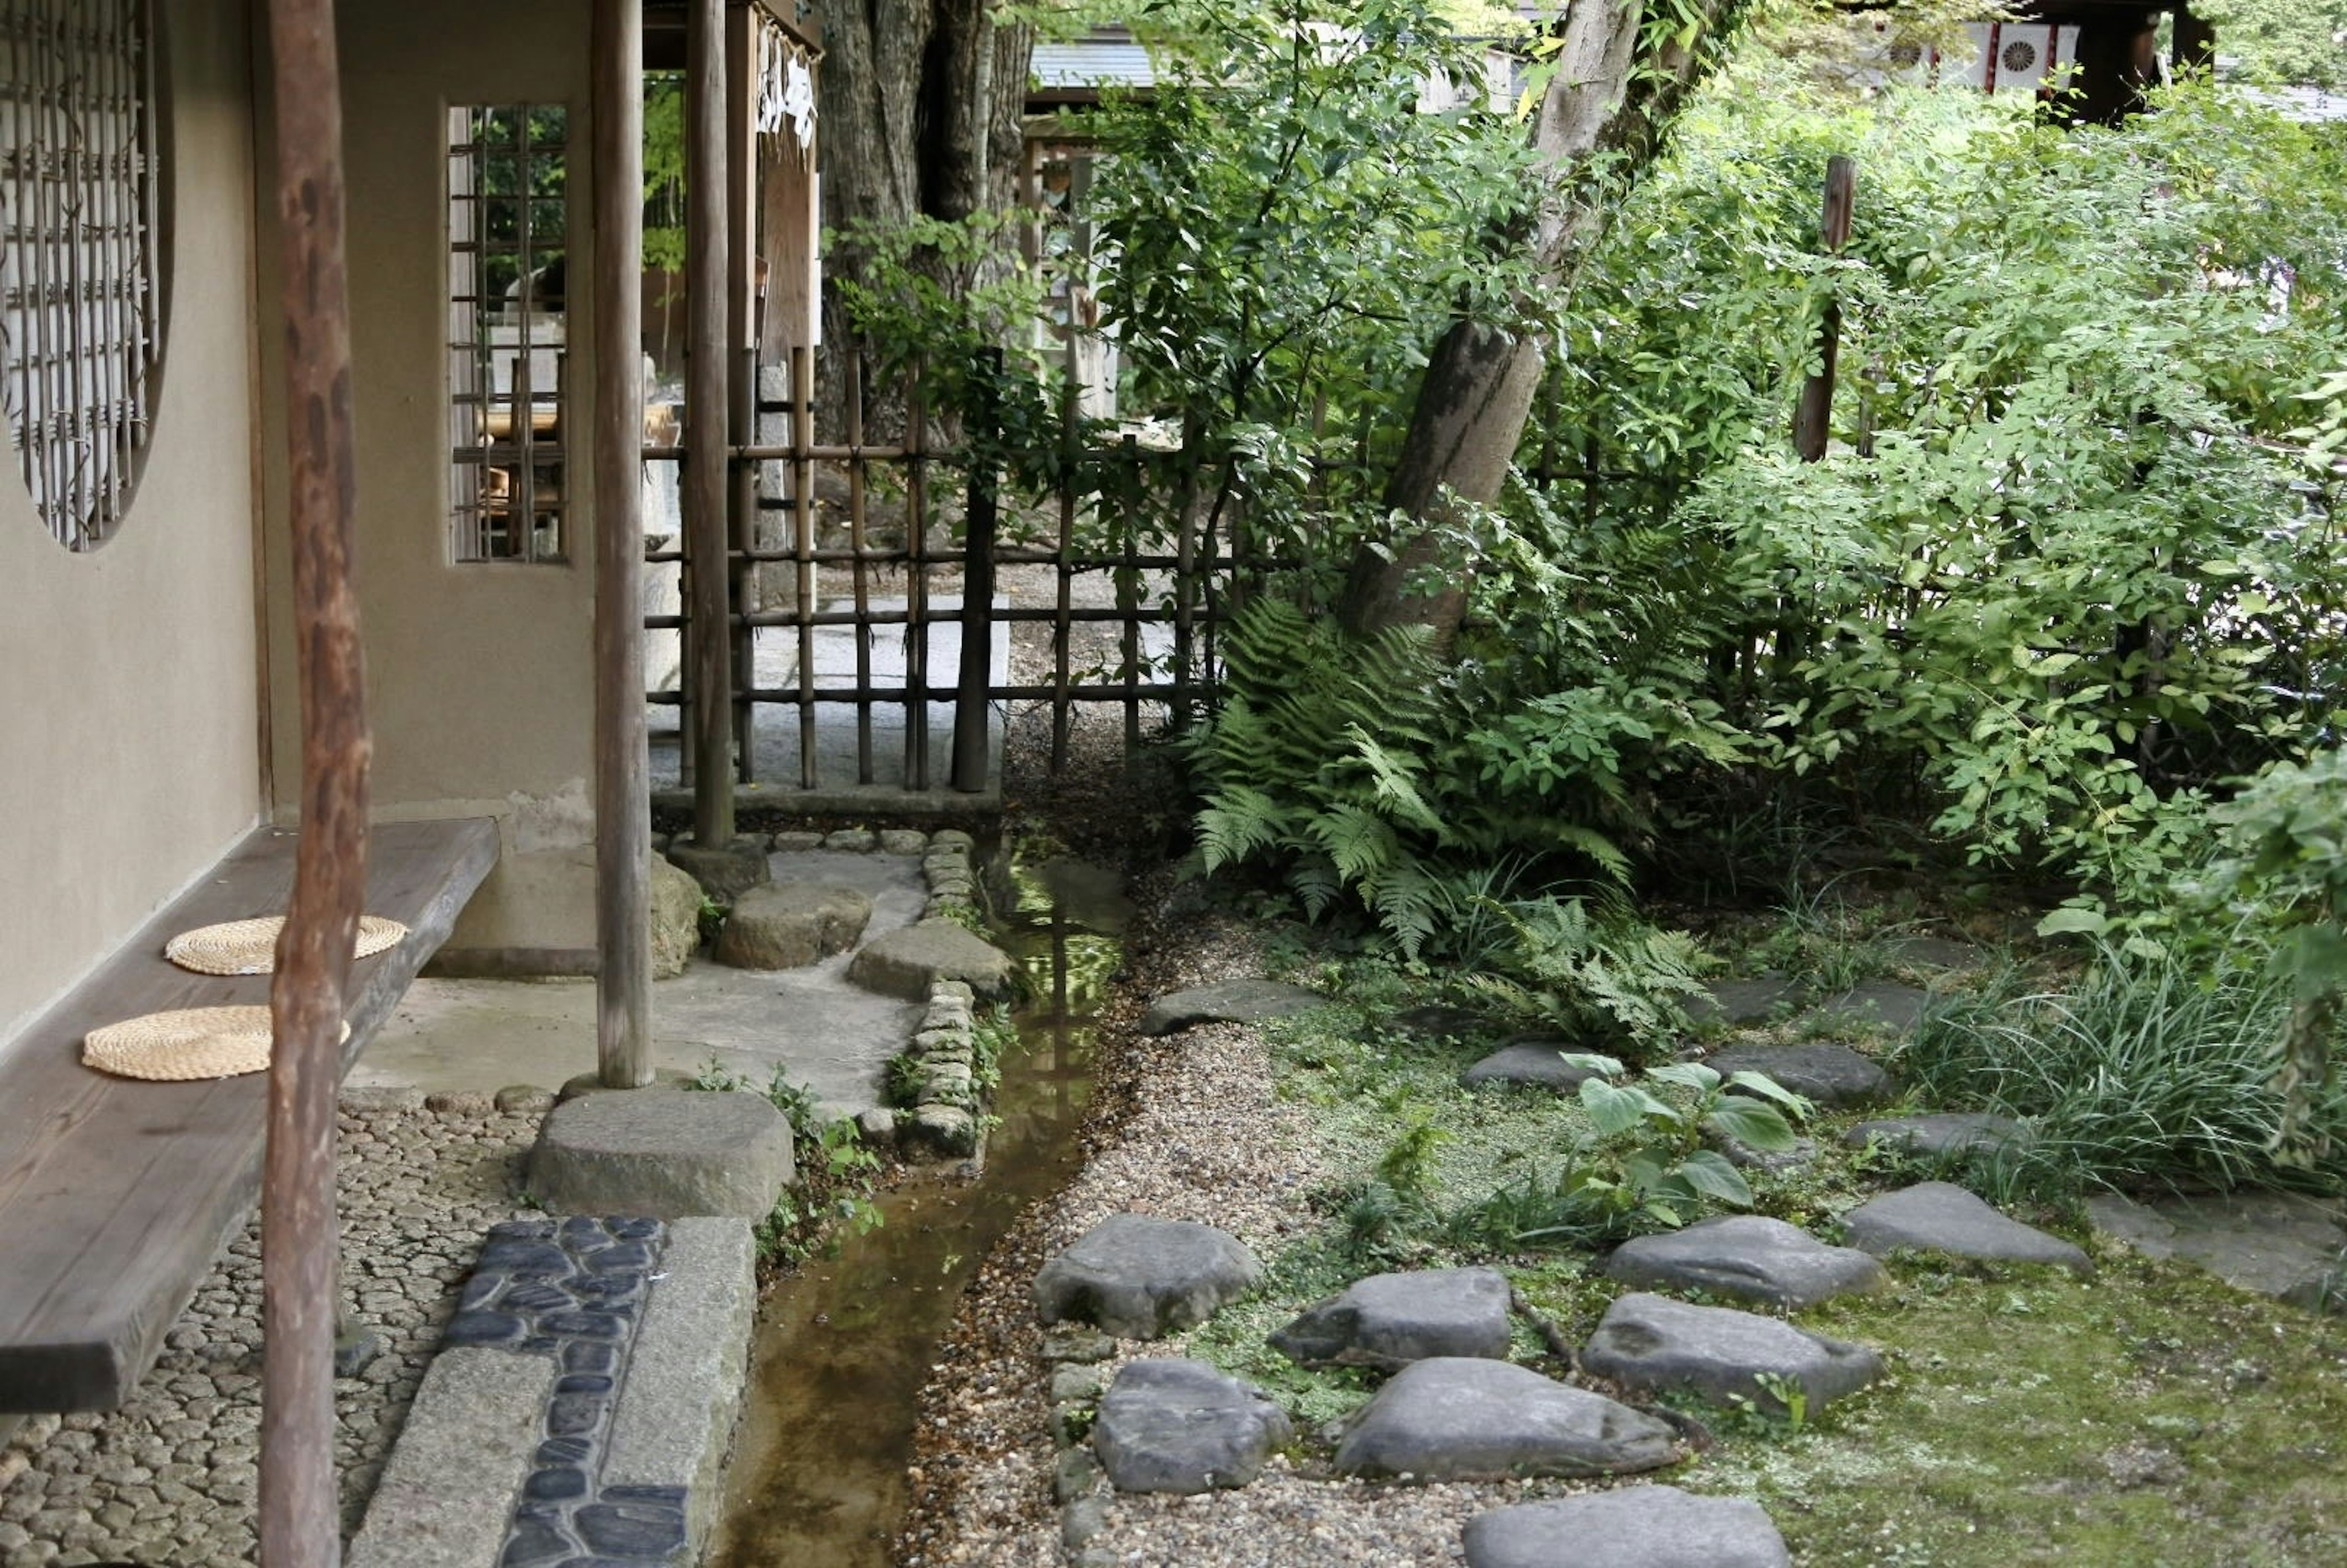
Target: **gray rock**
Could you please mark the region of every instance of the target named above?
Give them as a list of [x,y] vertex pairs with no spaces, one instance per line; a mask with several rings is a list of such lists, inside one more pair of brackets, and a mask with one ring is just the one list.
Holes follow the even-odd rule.
[[925,1145],[936,1153],[950,1156],[969,1155],[976,1152],[979,1141],[979,1125],[976,1116],[968,1108],[931,1102],[915,1107],[909,1115],[897,1122],[899,1143]]
[[1256,1477],[1268,1452],[1293,1439],[1287,1416],[1261,1391],[1199,1361],[1150,1358],[1126,1364],[1101,1400],[1092,1434],[1092,1446],[1112,1484],[1121,1491],[1196,1494],[1216,1488],[1243,1486]]
[[1632,1293],[1613,1302],[1581,1356],[1585,1370],[1641,1392],[1688,1390],[1716,1404],[1731,1405],[1740,1399],[1771,1413],[1785,1413],[1785,1401],[1768,1386],[1777,1379],[1800,1386],[1809,1412],[1875,1381],[1883,1371],[1881,1358],[1871,1348],[1809,1333],[1779,1319],[1725,1307],[1696,1306],[1645,1293]]
[[1054,1499],[1063,1506],[1078,1498],[1093,1494],[1102,1478],[1101,1468],[1090,1450],[1083,1448],[1072,1448],[1061,1450],[1054,1464]]
[[1065,1324],[1044,1331],[1041,1354],[1046,1360],[1092,1363],[1107,1359],[1116,1353],[1116,1344],[1112,1337],[1092,1326],[1084,1324]]
[[1703,1290],[1788,1307],[1808,1307],[1841,1294],[1879,1290],[1888,1282],[1878,1260],[1852,1248],[1828,1245],[1786,1222],[1758,1215],[1731,1215],[1703,1221],[1676,1232],[1636,1238],[1616,1248],[1601,1265],[1608,1276],[1639,1286]]
[[1390,1370],[1417,1360],[1438,1357],[1474,1357],[1505,1359],[1508,1354],[1511,1286],[1496,1269],[1479,1267],[1388,1274],[1359,1280],[1339,1295],[1318,1303],[1268,1337],[1270,1345],[1303,1366],[1355,1365]]
[[863,934],[875,907],[869,895],[855,887],[825,883],[792,883],[752,888],[738,897],[718,938],[712,957],[720,963],[743,969],[778,970],[803,968],[850,948]]
[[530,1189],[555,1214],[676,1218],[690,1215],[733,1215],[755,1221],[765,1218],[794,1175],[791,1128],[781,1112],[762,1096],[745,1092],[612,1092],[587,1094],[559,1106],[543,1124],[530,1162]]
[[1466,1088],[1496,1083],[1542,1087],[1563,1091],[1576,1091],[1583,1081],[1594,1075],[1592,1070],[1566,1063],[1562,1053],[1575,1048],[1561,1037],[1526,1037],[1506,1042],[1498,1050],[1470,1066],[1460,1075],[1460,1082]]
[[1871,1142],[1893,1153],[1925,1158],[1944,1158],[1974,1152],[1986,1153],[2026,1141],[2027,1130],[2024,1123],[1995,1114],[1969,1112],[1936,1112],[1908,1116],[1870,1120],[1853,1123],[1841,1139],[1845,1147],[1863,1149]]
[[1789,1568],[1791,1558],[1779,1532],[1760,1505],[1747,1499],[1694,1495],[1666,1485],[1639,1485],[1547,1501],[1520,1504],[1479,1514],[1464,1528],[1463,1547],[1468,1568]]
[[1799,983],[1780,972],[1772,970],[1754,979],[1710,981],[1703,990],[1686,999],[1683,1005],[1691,1020],[1698,1025],[1745,1025],[1764,1022],[1799,1005],[1804,991]]
[[2242,1192],[2137,1202],[2110,1194],[2087,1200],[2086,1207],[2096,1230],[2157,1259],[2183,1258],[2210,1271],[2238,1288],[2272,1296],[2315,1312],[2347,1313],[2347,1205],[2297,1194]]
[[470,1090],[443,1090],[427,1092],[423,1105],[426,1111],[445,1114],[470,1117],[479,1117],[490,1114],[497,1109],[493,1093]]
[[1408,1476],[1430,1481],[1631,1473],[1659,1468],[1679,1458],[1675,1431],[1667,1423],[1599,1395],[1559,1383],[1509,1362],[1471,1358],[1440,1358],[1414,1362],[1394,1376],[1348,1422],[1333,1463],[1338,1473],[1370,1477]]
[[856,853],[871,853],[878,845],[877,835],[868,828],[844,828],[826,835],[823,841],[823,848],[832,851]]
[[1873,1060],[1846,1046],[1832,1044],[1739,1045],[1715,1051],[1705,1057],[1705,1064],[1725,1075],[1741,1071],[1765,1074],[1785,1088],[1824,1106],[1845,1107],[1870,1103],[1888,1097],[1893,1086],[1889,1074]]
[[502,1113],[543,1114],[552,1110],[558,1102],[556,1092],[535,1085],[519,1084],[507,1086],[495,1092],[494,1104],[497,1111]]
[[2088,1276],[2095,1268],[2082,1248],[2007,1217],[1968,1190],[1946,1182],[1926,1182],[1881,1196],[1842,1216],[1845,1235],[1851,1245],[1880,1256],[1902,1249],[1939,1252],[1969,1258],[2053,1265]]
[[891,1108],[876,1106],[861,1110],[856,1117],[860,1141],[867,1146],[884,1152],[895,1147],[897,1132],[895,1114]]
[[771,845],[774,852],[789,854],[808,853],[819,850],[823,847],[825,835],[822,833],[805,830],[793,830],[775,833]]
[[1803,1169],[1815,1163],[1819,1146],[1813,1138],[1798,1136],[1789,1149],[1775,1152],[1759,1150],[1718,1130],[1716,1126],[1706,1126],[1703,1133],[1705,1143],[1738,1168],[1777,1174]]
[[966,854],[975,848],[975,841],[971,835],[963,830],[948,828],[936,831],[930,836],[929,843],[932,850],[957,850]]
[[1100,1497],[1080,1497],[1068,1503],[1062,1512],[1061,1529],[1062,1544],[1072,1553],[1108,1529],[1107,1500]]
[[337,1105],[344,1113],[362,1114],[422,1111],[425,1095],[420,1087],[407,1084],[356,1085],[345,1084],[338,1091]]
[[1086,1320],[1122,1338],[1150,1339],[1194,1327],[1255,1284],[1261,1276],[1261,1263],[1236,1237],[1213,1226],[1121,1213],[1102,1220],[1077,1242],[1048,1261],[1034,1280],[1034,1297],[1044,1324]]
[[726,845],[706,849],[689,838],[679,836],[667,850],[667,859],[692,876],[709,897],[727,905],[747,889],[768,883],[771,874],[764,837],[742,837]]
[[1240,979],[1167,994],[1153,1001],[1137,1026],[1141,1034],[1159,1036],[1204,1022],[1255,1022],[1296,1015],[1327,1003],[1327,998],[1302,987],[1259,979]]
[[1883,1029],[1897,1035],[1911,1032],[1921,1021],[1930,999],[1929,992],[1894,981],[1868,981],[1817,1004],[1810,1016],[1825,1022]]
[[700,916],[703,894],[700,884],[689,874],[661,856],[654,856],[650,867],[650,920],[652,973],[654,979],[671,979],[682,974],[701,945]]
[[848,968],[848,979],[866,989],[917,1002],[929,1001],[933,984],[941,979],[960,980],[982,997],[1000,997],[1009,991],[1016,965],[1008,955],[949,920],[928,919],[879,936],[858,951]]
[[915,856],[925,853],[928,845],[928,835],[918,830],[907,829],[887,829],[879,834],[879,845],[882,852],[892,856]]

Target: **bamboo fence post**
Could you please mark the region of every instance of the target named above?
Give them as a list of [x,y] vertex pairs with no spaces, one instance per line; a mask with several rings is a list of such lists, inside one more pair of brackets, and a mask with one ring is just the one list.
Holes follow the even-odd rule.
[[365,876],[369,753],[359,610],[350,577],[354,477],[340,85],[333,0],[270,0],[282,298],[286,320],[286,416],[303,773],[295,883],[270,989],[273,1033],[262,1199],[264,1361],[259,1538],[267,1568],[333,1568],[341,1555],[333,1454],[333,1351],[335,1330],[334,1102],[341,1065],[340,1029]]
[[591,45],[593,142],[593,430],[592,506],[595,529],[596,897],[598,938],[597,1038],[600,1078],[608,1088],[636,1088],[650,1083],[651,954],[649,921],[650,838],[643,669],[641,461],[643,411],[641,364],[641,0],[595,0]]

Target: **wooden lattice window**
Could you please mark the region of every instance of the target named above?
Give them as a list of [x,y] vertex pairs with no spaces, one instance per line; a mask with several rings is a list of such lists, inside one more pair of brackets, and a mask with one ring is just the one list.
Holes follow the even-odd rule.
[[70,549],[89,550],[111,536],[127,510],[145,452],[161,344],[163,308],[157,256],[162,232],[153,15],[148,0],[0,0],[0,390],[22,472],[37,508],[53,535]]
[[449,247],[448,323],[452,555],[457,562],[559,562],[566,559],[569,411],[566,367],[568,114],[561,106],[453,107],[447,111]]

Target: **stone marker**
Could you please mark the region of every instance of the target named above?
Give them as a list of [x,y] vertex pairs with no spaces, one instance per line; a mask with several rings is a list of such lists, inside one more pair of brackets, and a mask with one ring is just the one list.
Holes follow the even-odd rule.
[[764,1097],[747,1092],[606,1092],[585,1094],[558,1106],[542,1125],[529,1167],[530,1190],[539,1202],[555,1214],[638,1216],[669,1219],[690,1215],[733,1215],[754,1221],[765,1219],[794,1176],[791,1130],[787,1119]]
[[1964,1188],[1943,1182],[1926,1182],[1881,1196],[1842,1216],[1849,1243],[1869,1253],[1882,1256],[1902,1248],[1939,1252],[1963,1257],[2058,1266],[2083,1276],[2094,1273],[2094,1265],[2080,1247],[2009,1218]]
[[650,910],[652,975],[655,979],[676,978],[682,973],[701,945],[700,915],[703,895],[700,885],[692,876],[661,856],[653,856],[650,866]]
[[1723,1307],[1696,1306],[1645,1293],[1631,1293],[1613,1302],[1580,1358],[1585,1370],[1640,1392],[1690,1391],[1715,1404],[1732,1407],[1739,1399],[1770,1413],[1786,1414],[1787,1403],[1771,1386],[1778,1378],[1800,1387],[1809,1413],[1878,1379],[1883,1369],[1881,1358],[1872,1348],[1809,1333],[1780,1319]]
[[1010,956],[950,920],[932,918],[884,934],[860,948],[849,966],[848,979],[868,990],[918,1002],[928,1002],[936,981],[960,980],[979,995],[990,998],[1007,995],[1016,967]]
[[1639,1286],[1703,1290],[1793,1307],[1808,1307],[1842,1294],[1876,1290],[1888,1283],[1878,1260],[1857,1249],[1827,1245],[1789,1223],[1748,1214],[1708,1219],[1676,1232],[1636,1238],[1616,1248],[1601,1265],[1606,1276]]
[[1397,1374],[1350,1419],[1333,1462],[1338,1473],[1376,1478],[1405,1475],[1429,1481],[1546,1476],[1577,1477],[1644,1471],[1673,1462],[1678,1456],[1675,1430],[1665,1422],[1586,1390],[1572,1388],[1508,1362],[1471,1358],[1438,1358],[1412,1363]]
[[1263,1272],[1256,1257],[1231,1234],[1208,1225],[1129,1214],[1112,1214],[1044,1265],[1033,1285],[1035,1299],[1043,1322],[1088,1321],[1122,1338],[1151,1339],[1194,1327],[1255,1284]]
[[1542,1087],[1566,1092],[1577,1091],[1582,1082],[1596,1074],[1589,1069],[1566,1063],[1563,1052],[1578,1048],[1559,1036],[1531,1036],[1512,1040],[1465,1070],[1459,1080],[1462,1086],[1471,1087],[1497,1083]]
[[1800,984],[1779,971],[1769,971],[1755,979],[1710,981],[1703,990],[1685,998],[1682,1004],[1691,1021],[1699,1026],[1722,1025],[1734,1026],[1763,1022],[1799,1005],[1805,992]]
[[1159,1036],[1204,1022],[1255,1022],[1295,1015],[1327,1003],[1327,997],[1302,987],[1259,979],[1240,979],[1167,994],[1153,1000],[1136,1028],[1144,1035]]
[[1873,1102],[1888,1097],[1892,1086],[1890,1075],[1873,1060],[1845,1046],[1834,1044],[1738,1045],[1711,1052],[1703,1062],[1724,1076],[1739,1071],[1765,1074],[1784,1088],[1823,1106],[1844,1107]]
[[1931,997],[1925,990],[1896,982],[1877,980],[1865,982],[1818,1003],[1810,1015],[1823,1021],[1878,1027],[1898,1035],[1911,1032],[1921,1021]]
[[1127,1363],[1101,1400],[1092,1433],[1092,1445],[1112,1484],[1121,1491],[1198,1494],[1217,1487],[1241,1487],[1255,1479],[1269,1450],[1291,1441],[1294,1433],[1287,1416],[1262,1391],[1195,1360],[1151,1358]]
[[682,835],[671,843],[665,855],[671,863],[690,875],[712,899],[728,904],[748,888],[768,883],[771,875],[765,837],[738,837],[730,845],[706,850]]
[[1473,1357],[1505,1359],[1508,1354],[1511,1288],[1505,1276],[1490,1267],[1392,1273],[1359,1280],[1339,1295],[1322,1301],[1269,1337],[1270,1346],[1304,1366],[1354,1365],[1391,1370],[1413,1361],[1436,1357]]
[[1790,1568],[1789,1552],[1765,1510],[1747,1499],[1693,1495],[1672,1486],[1647,1484],[1493,1510],[1468,1522],[1462,1542],[1468,1568]]
[[743,969],[776,970],[802,968],[852,948],[863,933],[874,909],[870,896],[856,888],[835,884],[793,883],[754,887],[739,896],[721,932],[712,955],[718,962]]
[[2027,1140],[2026,1125],[2010,1118],[1986,1113],[1964,1112],[1938,1112],[1859,1122],[1847,1130],[1841,1142],[1848,1148],[1863,1149],[1871,1141],[1891,1152],[1926,1158],[1942,1158],[1973,1152],[1991,1152],[2006,1145],[2016,1145]]

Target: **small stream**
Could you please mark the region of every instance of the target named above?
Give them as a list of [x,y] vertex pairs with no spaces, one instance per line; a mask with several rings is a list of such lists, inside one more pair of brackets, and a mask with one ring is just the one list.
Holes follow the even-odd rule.
[[710,1562],[719,1568],[767,1568],[801,1563],[826,1568],[886,1568],[888,1543],[907,1504],[917,1400],[939,1342],[980,1262],[1028,1204],[1063,1185],[1081,1158],[1074,1136],[1092,1091],[1093,1023],[1122,960],[1121,937],[1131,911],[1114,875],[1070,859],[1004,865],[994,880],[1010,911],[999,939],[1029,972],[1031,998],[1016,1011],[1020,1042],[1004,1060],[982,1173],[972,1183],[940,1176],[907,1183],[879,1197],[884,1224],[842,1244],[835,1258],[815,1258],[764,1298],[752,1353],[750,1386]]

